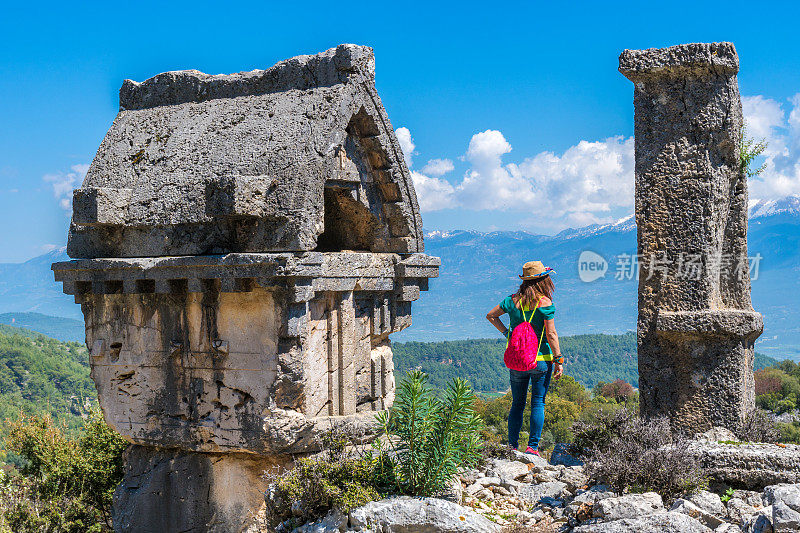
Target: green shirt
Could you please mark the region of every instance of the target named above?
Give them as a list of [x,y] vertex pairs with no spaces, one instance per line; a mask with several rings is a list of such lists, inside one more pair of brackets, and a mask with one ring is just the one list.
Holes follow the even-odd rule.
[[[518,309],[514,303],[512,296],[508,296],[500,303],[500,307],[508,314],[510,319],[509,332],[526,319],[528,319],[537,335],[541,341],[541,346],[537,360],[552,361],[552,355],[551,349],[547,341],[544,332],[544,321],[553,319],[555,314],[555,308],[553,304],[543,307],[541,306],[537,307],[532,319],[528,308]],[[525,315],[523,319],[523,310]]]

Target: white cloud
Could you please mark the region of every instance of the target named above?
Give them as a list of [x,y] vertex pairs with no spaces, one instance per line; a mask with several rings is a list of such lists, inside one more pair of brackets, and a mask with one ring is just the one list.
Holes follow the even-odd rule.
[[465,158],[475,166],[485,169],[499,165],[501,157],[512,150],[511,146],[506,140],[501,132],[496,130],[488,130],[476,134],[471,138]]
[[433,177],[430,177],[415,171],[411,172],[420,208],[423,212],[427,212],[456,207],[456,201],[454,195],[455,189],[450,183],[445,180]]
[[759,138],[766,137],[772,134],[773,129],[781,126],[784,122],[784,112],[779,103],[774,100],[759,95],[750,97],[742,97],[742,103],[743,111],[746,121],[748,132],[751,136]]
[[549,152],[543,152],[525,160],[517,166],[511,165],[512,170],[536,185],[537,197],[531,207],[541,214],[540,218],[553,218],[553,230],[568,226],[577,227],[593,223],[613,222],[619,209],[631,210],[634,202],[634,141],[632,137],[615,136],[601,141],[581,141],[560,155]]
[[405,159],[406,163],[409,168],[412,167],[412,159],[415,154],[415,146],[409,129],[405,127],[400,127],[395,130],[395,132]]
[[[557,231],[566,227],[579,227],[594,223],[609,223],[632,211],[634,206],[634,141],[632,137],[616,136],[598,141],[581,141],[561,153],[546,151],[507,162],[513,147],[499,130],[487,130],[473,135],[462,159],[470,165],[461,179],[446,179],[439,177],[451,171],[452,160],[431,159],[421,171],[412,173],[421,209],[427,211],[451,208],[505,212],[507,217],[514,218],[517,226],[544,231]],[[767,165],[764,174],[750,181],[750,197],[761,199],[778,199],[791,194],[800,194],[800,92],[784,104],[762,96],[743,97],[743,109],[748,126],[748,134],[757,139],[765,138],[769,144],[764,154]]]
[[44,175],[43,178],[44,181],[51,184],[54,197],[59,201],[59,205],[70,215],[72,207],[72,191],[81,184],[89,168],[89,164],[78,164],[70,167],[70,171]]
[[439,177],[454,170],[454,163],[449,159],[430,159],[422,169],[422,173],[427,175]]
[[594,223],[612,222],[618,218],[621,210],[625,212],[633,208],[634,139],[619,136],[596,142],[582,141],[561,154],[542,152],[517,163],[506,163],[502,160],[513,149],[500,131],[488,130],[474,135],[470,141],[464,159],[471,165],[460,182],[455,183],[414,172],[414,180],[422,211],[431,211],[446,208],[458,208],[470,210],[489,210],[513,212],[519,226],[555,231],[570,226],[576,227]]
[[510,152],[512,147],[498,130],[488,130],[473,135],[464,158],[471,164],[471,168],[467,171],[462,182],[457,187],[458,202],[465,208],[480,210],[495,210],[516,209],[534,202],[535,196],[532,183],[502,163],[502,156]]
[[[764,174],[750,179],[750,196],[755,199],[770,200],[778,199],[791,194],[800,194],[800,92],[788,100],[786,104],[761,96],[743,97],[743,108],[749,135],[757,140],[765,139],[768,145],[763,155],[766,166]],[[789,112],[787,119],[786,108]]]

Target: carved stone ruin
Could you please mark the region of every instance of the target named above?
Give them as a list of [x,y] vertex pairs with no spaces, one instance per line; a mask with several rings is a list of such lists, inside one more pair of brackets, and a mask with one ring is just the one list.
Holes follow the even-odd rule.
[[317,55],[291,58],[267,70],[212,76],[196,71],[165,72],[141,83],[126,80],[120,91],[120,111],[100,147],[81,188],[75,191],[67,252],[75,260],[53,264],[55,276],[83,307],[92,373],[106,421],[134,445],[126,452],[125,478],[115,494],[114,522],[116,531],[239,531],[256,522],[263,505],[263,470],[286,462],[291,454],[313,451],[322,432],[335,427],[369,440],[375,413],[391,406],[394,395],[393,359],[388,335],[411,325],[411,303],[438,273],[439,259],[423,254],[422,224],[411,177],[374,84],[374,58],[371,48],[343,45]]
[[638,339],[641,409],[644,416],[668,415],[676,428],[696,432],[720,425],[734,430],[754,407],[753,345],[763,328],[762,316],[752,310],[747,250],[747,181],[740,166],[740,138],[743,122],[737,79],[738,56],[732,43],[680,45],[662,49],[626,50],[619,57],[619,71],[634,83],[636,179],[636,216],[640,265]]

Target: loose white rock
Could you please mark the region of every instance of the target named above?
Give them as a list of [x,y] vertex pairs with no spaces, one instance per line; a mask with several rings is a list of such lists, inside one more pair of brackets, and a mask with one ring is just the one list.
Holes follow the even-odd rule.
[[[674,503],[670,509],[670,511],[680,512],[699,520],[709,527],[712,528],[716,528],[721,525],[724,521],[715,515],[704,510],[691,501],[679,498]],[[720,514],[724,514],[724,508],[723,508]]]
[[755,515],[759,512],[759,509],[747,503],[741,499],[734,497],[727,502],[727,515],[729,519],[737,523],[742,524],[749,517]]
[[610,498],[600,500],[595,503],[593,508],[594,516],[603,518],[607,521],[640,517],[664,510],[663,502],[661,496],[652,492],[641,494],[631,494]]
[[567,492],[567,486],[564,482],[554,481],[524,486],[520,487],[518,493],[519,497],[530,503],[535,504],[539,503],[541,499],[547,497],[557,499],[561,498]]
[[716,515],[725,515],[725,507],[720,498],[717,494],[705,490],[701,490],[692,495],[687,499],[699,508],[708,513]]
[[487,475],[489,476],[498,477],[505,480],[516,480],[525,476],[529,473],[529,469],[526,463],[519,462],[500,459],[491,459],[487,469]]
[[572,533],[712,533],[710,529],[697,520],[681,513],[673,512],[659,512],[644,517],[624,519],[608,522],[583,525],[574,529]]
[[782,501],[776,501],[772,507],[772,526],[775,533],[795,532],[800,531],[800,513],[794,510]]
[[742,529],[747,533],[773,533],[773,529],[771,520],[772,518],[772,507],[769,506],[762,509],[756,514],[748,517],[742,525]]
[[413,531],[432,533],[491,533],[500,531],[500,527],[486,518],[471,510],[448,501],[434,498],[414,498],[403,496],[373,502],[351,511],[349,522],[350,530],[363,530],[370,527],[377,529],[383,533],[403,533]]
[[763,500],[765,505],[771,505],[778,501],[785,503],[790,509],[800,512],[800,484],[779,484],[765,487],[763,494]]

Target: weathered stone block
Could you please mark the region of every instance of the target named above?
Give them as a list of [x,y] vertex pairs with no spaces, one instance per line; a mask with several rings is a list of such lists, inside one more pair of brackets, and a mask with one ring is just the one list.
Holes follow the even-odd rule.
[[[99,148],[77,200],[67,248],[71,257],[128,257],[324,249],[329,252],[345,249],[410,253],[423,251],[422,226],[411,177],[374,87],[374,57],[370,48],[343,44],[316,56],[300,56],[266,69],[237,74],[210,76],[197,71],[167,72],[140,83],[126,80],[120,91],[120,113]],[[124,191],[125,214],[119,211],[121,194],[111,195],[109,187]]]
[[261,217],[268,216],[267,211],[268,196],[272,185],[276,182],[273,178],[266,176],[224,176],[210,180],[206,185],[206,214],[211,217]]
[[73,190],[73,223],[80,225],[89,225],[94,224],[119,226],[126,224],[128,217],[128,209],[133,193],[133,189],[120,189],[104,187],[88,187]]
[[132,446],[125,453],[124,479],[114,493],[114,513],[113,520],[116,531],[146,532],[195,531],[226,533],[233,531],[260,531],[265,524],[263,492],[266,488],[263,472],[278,465],[268,459],[251,455],[229,454],[207,454],[186,452],[176,449],[155,450],[146,447]]
[[760,490],[767,486],[783,483],[800,483],[800,446],[794,445],[779,446],[772,444],[745,443],[731,444],[698,441],[691,444],[686,453],[697,461],[711,481],[721,486],[730,486],[743,489]]

